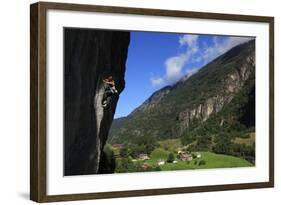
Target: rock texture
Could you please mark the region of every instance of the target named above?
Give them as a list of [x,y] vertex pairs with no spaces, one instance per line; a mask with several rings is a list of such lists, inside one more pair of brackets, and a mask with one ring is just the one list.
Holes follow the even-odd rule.
[[130,38],[129,32],[110,31],[66,28],[64,32],[64,99],[64,175],[77,175],[98,173],[101,152],[107,139],[108,133],[112,122],[118,99],[118,95],[113,97],[108,108],[104,109],[101,105],[102,98],[104,91],[102,80],[110,75],[112,75],[116,83],[116,87],[120,94],[124,88],[125,84],[124,78],[125,66]]
[[211,114],[217,113],[221,111],[224,105],[227,105],[233,98],[237,92],[241,90],[241,89],[254,71],[255,67],[255,56],[252,51],[245,59],[241,66],[236,68],[235,72],[232,73],[226,76],[222,83],[222,90],[219,95],[215,95],[209,98],[204,102],[198,105],[192,109],[188,109],[184,111],[179,113],[178,120],[180,121],[182,130],[185,130],[194,119],[201,120],[199,121],[203,122],[207,120]]

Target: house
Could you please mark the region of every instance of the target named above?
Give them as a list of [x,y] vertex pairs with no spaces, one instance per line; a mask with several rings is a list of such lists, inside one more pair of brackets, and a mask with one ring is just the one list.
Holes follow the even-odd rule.
[[161,160],[157,160],[157,164],[160,166],[165,164],[165,160],[159,159]]
[[183,161],[191,161],[193,159],[192,155],[184,153],[180,155],[180,159]]
[[147,163],[144,163],[142,166],[142,168],[146,169],[151,167],[151,165]]
[[116,149],[120,149],[124,147],[124,144],[113,144],[112,147]]
[[[183,161],[191,161],[193,158],[192,154],[184,152],[185,151],[178,151],[178,158],[182,160]],[[172,163],[176,163],[178,162],[174,162]]]
[[150,159],[147,154],[139,154],[138,159],[141,160],[146,160]]

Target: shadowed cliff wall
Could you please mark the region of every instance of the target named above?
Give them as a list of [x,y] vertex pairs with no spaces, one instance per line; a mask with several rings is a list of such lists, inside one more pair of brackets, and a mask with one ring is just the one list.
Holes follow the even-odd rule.
[[112,75],[116,83],[116,87],[120,94],[124,88],[125,84],[124,78],[125,70],[125,66],[130,38],[130,32],[111,31],[82,29],[65,28],[64,31],[64,174],[67,175],[93,174],[98,172],[101,152],[106,141],[115,111],[118,99],[118,95],[114,96],[111,101],[109,107],[105,109],[101,106],[101,102],[104,90],[102,79]]

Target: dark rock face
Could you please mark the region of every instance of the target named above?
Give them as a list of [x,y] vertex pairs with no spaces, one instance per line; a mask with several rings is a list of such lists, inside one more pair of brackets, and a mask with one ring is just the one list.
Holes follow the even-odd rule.
[[65,28],[64,33],[64,113],[64,175],[72,175],[93,174],[98,173],[101,152],[107,139],[108,134],[114,115],[118,99],[118,95],[114,95],[111,100],[110,104],[107,108],[103,108],[101,104],[104,91],[103,79],[111,75],[114,79],[119,93],[124,89],[125,83],[124,78],[125,66],[130,38],[129,32],[80,29]]

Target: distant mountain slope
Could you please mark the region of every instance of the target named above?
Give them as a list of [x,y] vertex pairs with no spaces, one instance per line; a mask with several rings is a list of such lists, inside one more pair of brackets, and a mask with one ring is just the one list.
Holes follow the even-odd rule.
[[179,138],[193,131],[199,129],[207,123],[215,126],[226,127],[229,129],[245,129],[248,127],[254,127],[255,118],[254,114],[255,104],[255,40],[237,46],[220,56],[205,66],[192,76],[186,79],[183,79],[174,85],[165,87],[157,91],[139,107],[126,117],[114,120],[110,132],[108,142],[115,143],[133,142],[139,138],[144,137],[152,137],[158,139]]

